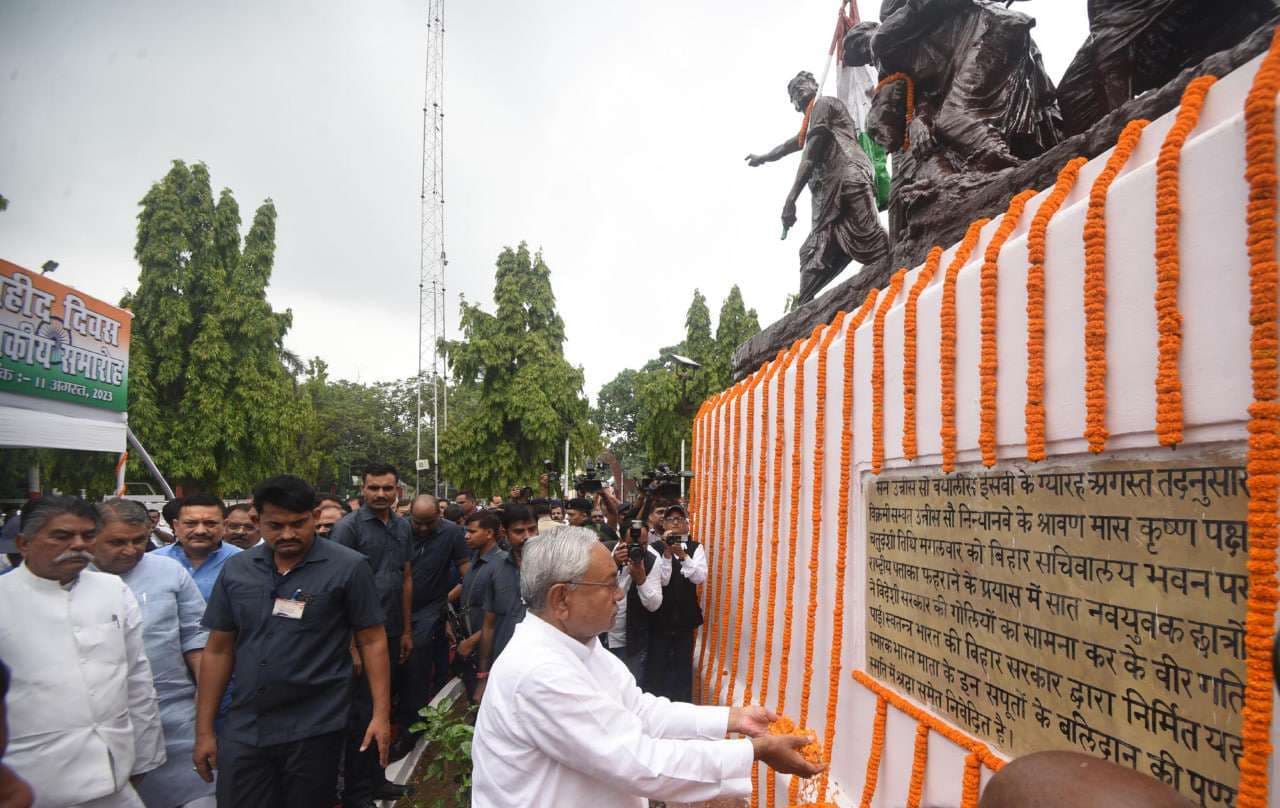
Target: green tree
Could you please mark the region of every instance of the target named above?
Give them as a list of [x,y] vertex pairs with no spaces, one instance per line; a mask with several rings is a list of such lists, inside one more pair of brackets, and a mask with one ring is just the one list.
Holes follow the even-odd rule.
[[739,287],[734,284],[721,307],[716,329],[714,359],[711,365],[714,376],[713,392],[728,387],[732,382],[732,356],[737,347],[760,331],[760,327],[756,310],[746,308]]
[[[329,378],[327,365],[320,357],[310,360],[301,389],[315,415],[302,442],[304,449],[299,473],[315,481],[319,490],[345,492],[352,488],[350,477],[358,474],[361,467],[372,461],[389,462],[396,466],[405,480],[412,485],[417,454],[417,379],[413,377],[387,382],[367,384]],[[447,390],[449,418],[464,417],[472,408],[473,394],[456,388]],[[428,381],[424,389],[422,457],[431,458],[433,442]],[[423,476],[424,487],[429,491],[430,476]]]
[[549,269],[540,253],[532,256],[523,241],[517,249],[505,248],[497,259],[494,291],[495,311],[491,314],[472,304],[463,304],[459,325],[465,339],[446,343],[449,364],[458,388],[465,394],[474,394],[474,406],[460,417],[453,412],[441,441],[443,475],[453,484],[483,492],[500,492],[515,484],[533,484],[542,470],[540,460],[561,456],[564,439],[569,439],[574,460],[594,457],[601,449],[600,431],[589,419],[589,405],[582,392],[583,372],[568,363],[563,356],[564,325],[556,310]]
[[120,303],[134,312],[129,399],[131,425],[173,484],[230,495],[246,493],[263,477],[293,469],[303,447],[299,436],[306,433],[313,412],[297,388],[297,360],[284,349],[283,340],[291,324],[291,312],[276,313],[265,298],[274,262],[276,210],[269,198],[258,208],[241,248],[239,208],[230,190],[224,189],[215,204],[207,166],[174,161],[168,173],[141,199],[135,255],[141,269],[137,286]]
[[[637,420],[637,438],[651,466],[660,463],[667,463],[675,467],[680,463],[680,442],[685,441],[685,463],[690,461],[692,419],[703,400],[721,387],[717,369],[721,361],[718,339],[712,339],[710,313],[704,296],[696,289],[685,319],[685,339],[678,345],[663,349],[658,359],[650,361],[636,377],[634,385],[639,414]],[[679,354],[695,361],[700,367],[689,367],[671,358],[671,354]],[[738,292],[737,302],[741,308],[741,296]]]
[[597,396],[597,403],[592,416],[601,429],[608,448],[615,456],[628,477],[636,478],[647,462],[647,457],[637,435],[638,422],[640,413],[636,390],[637,370],[625,369],[602,387]]

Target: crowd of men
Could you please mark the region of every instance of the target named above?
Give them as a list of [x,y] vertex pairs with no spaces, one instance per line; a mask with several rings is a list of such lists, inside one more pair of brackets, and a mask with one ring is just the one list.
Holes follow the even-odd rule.
[[250,501],[228,504],[214,495],[194,493],[169,501],[159,513],[127,498],[90,504],[81,498],[53,495],[32,499],[6,523],[0,545],[0,605],[12,619],[0,623],[0,726],[0,791],[13,805],[171,808],[223,806],[362,808],[408,791],[386,779],[385,766],[412,751],[417,714],[452,676],[460,675],[472,700],[483,700],[489,673],[527,613],[521,594],[521,559],[527,543],[570,526],[592,530],[611,556],[621,597],[615,620],[598,638],[647,692],[683,702],[692,699],[694,631],[703,622],[695,588],[707,579],[707,555],[692,535],[681,499],[647,494],[625,505],[604,485],[560,502],[519,486],[482,504],[471,491],[459,491],[450,503],[425,493],[409,500],[395,467],[373,463],[364,469],[359,498],[320,497],[304,480],[286,474],[260,483]]

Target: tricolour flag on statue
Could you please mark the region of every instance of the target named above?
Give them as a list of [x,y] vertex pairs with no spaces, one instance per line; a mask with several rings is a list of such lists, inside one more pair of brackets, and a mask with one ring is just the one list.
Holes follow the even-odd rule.
[[845,105],[857,127],[859,143],[871,162],[874,171],[876,200],[879,209],[884,210],[888,203],[890,188],[890,178],[886,151],[869,137],[866,126],[872,99],[877,83],[877,74],[871,66],[847,66],[843,64],[843,35],[860,21],[856,2],[842,3],[832,47],[838,66],[836,94]]

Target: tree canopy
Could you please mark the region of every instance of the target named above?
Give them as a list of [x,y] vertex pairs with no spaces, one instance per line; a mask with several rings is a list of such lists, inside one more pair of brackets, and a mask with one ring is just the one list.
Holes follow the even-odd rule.
[[[684,339],[675,345],[664,348],[639,370],[625,369],[601,389],[595,412],[613,451],[630,476],[659,463],[679,465],[681,440],[686,442],[686,464],[689,460],[692,420],[702,401],[731,382],[732,355],[736,347],[760,329],[755,309],[747,309],[739,289],[735,284],[721,307],[714,337],[709,309],[704,295],[696,289],[686,314]],[[700,367],[689,367],[672,358],[676,354],[694,360]]]
[[291,324],[291,312],[275,312],[265,297],[274,264],[276,209],[269,198],[258,208],[242,244],[240,210],[230,189],[223,189],[215,204],[207,166],[174,161],[167,175],[151,187],[140,203],[135,256],[141,268],[137,286],[120,303],[134,313],[130,360],[129,412],[131,426],[172,482],[195,489],[244,494],[261,478],[290,469],[299,458],[299,437],[312,414],[296,390],[297,360],[284,350],[283,339]]
[[465,414],[452,414],[441,441],[443,475],[453,484],[482,491],[502,491],[514,484],[533,484],[542,471],[541,460],[562,457],[565,438],[569,440],[573,459],[594,458],[601,449],[599,429],[589,418],[589,405],[582,391],[584,379],[582,370],[569,364],[563,354],[564,324],[557,312],[548,267],[540,253],[532,254],[523,242],[515,249],[505,248],[497,259],[494,291],[495,311],[491,314],[474,304],[463,303],[459,326],[465,338],[445,344],[454,383],[464,395],[474,395],[474,404]]

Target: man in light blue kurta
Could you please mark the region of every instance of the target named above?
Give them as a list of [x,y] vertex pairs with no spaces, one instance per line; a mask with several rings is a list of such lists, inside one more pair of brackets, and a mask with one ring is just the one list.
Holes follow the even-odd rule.
[[154,554],[176,560],[194,579],[203,597],[207,600],[226,560],[242,550],[224,541],[226,507],[220,498],[205,494],[195,494],[181,499],[174,527],[177,539],[174,543],[158,550]]
[[207,641],[207,632],[199,625],[205,609],[205,600],[191,575],[177,561],[146,550],[150,526],[146,511],[138,502],[115,499],[96,506],[104,522],[93,547],[96,569],[120,576],[136,597],[142,612],[145,651],[151,666],[165,739],[167,762],[149,773],[136,788],[148,808],[213,808],[215,784],[207,783],[194,772],[191,765],[195,719],[195,673],[199,668],[199,656]]

